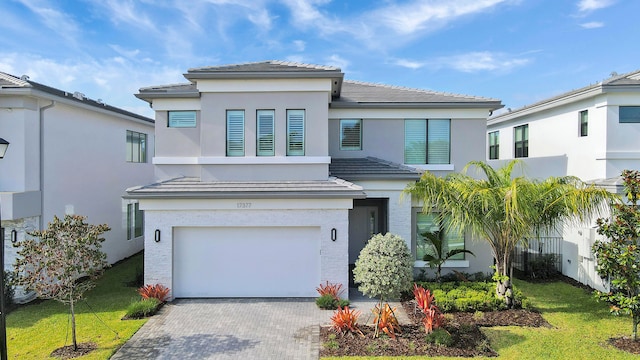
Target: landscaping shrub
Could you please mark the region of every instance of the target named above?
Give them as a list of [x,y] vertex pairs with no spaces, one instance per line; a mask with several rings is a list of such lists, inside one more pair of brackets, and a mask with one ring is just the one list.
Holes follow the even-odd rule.
[[557,256],[554,254],[544,254],[537,256],[528,262],[528,274],[530,278],[543,280],[547,279],[551,279],[557,277],[559,273],[556,268]]
[[330,294],[324,294],[316,299],[316,303],[319,308],[327,310],[334,310],[340,307],[344,307],[350,304],[349,300],[345,299],[337,299]]
[[[416,285],[430,290],[435,299],[435,303],[442,312],[455,312],[459,311],[464,312],[487,311],[506,310],[505,301],[497,297],[495,291],[495,284],[491,282],[449,282],[440,284],[433,282],[421,282]],[[530,306],[530,304],[524,297],[521,291],[514,287],[514,304],[516,308],[523,308],[523,305]]]
[[4,291],[5,305],[5,311],[7,312],[12,309],[14,304],[13,299],[15,294],[15,290],[13,286],[13,277],[11,273],[3,270]]
[[423,313],[424,317],[422,320],[426,333],[429,334],[441,326],[444,321],[444,318],[438,307],[435,304],[435,298],[430,291],[421,287],[414,283],[414,291],[413,291],[417,305]]
[[381,309],[378,304],[372,311],[374,315],[374,324],[377,324],[378,330],[381,330],[390,337],[395,340],[397,332],[401,332],[399,324],[397,319],[394,313],[397,308],[393,308],[393,310],[387,302]]
[[332,324],[333,329],[338,333],[343,335],[347,333],[359,334],[362,336],[364,336],[358,327],[357,320],[361,313],[359,311],[351,309],[347,306],[343,308],[338,308],[331,318]]
[[342,285],[343,284],[331,284],[327,280],[325,284],[320,284],[316,289],[316,290],[320,295],[321,297],[325,295],[330,295],[336,299],[339,299],[342,292],[343,292]]
[[165,302],[168,296],[170,289],[160,284],[153,285],[146,285],[138,289],[138,293],[141,295],[143,299],[155,298],[160,302]]
[[156,298],[152,297],[136,301],[130,304],[126,311],[125,318],[136,319],[142,318],[154,315],[158,310],[161,304],[161,302]]
[[453,340],[451,334],[442,328],[436,329],[425,337],[425,341],[428,343],[444,346],[448,347],[453,344]]
[[405,241],[399,236],[388,233],[384,235],[378,234],[373,236],[368,242],[361,252],[353,270],[354,277],[354,281],[359,284],[358,289],[365,295],[382,299],[387,299],[398,298],[402,291],[411,287],[412,281],[413,261],[409,250]]

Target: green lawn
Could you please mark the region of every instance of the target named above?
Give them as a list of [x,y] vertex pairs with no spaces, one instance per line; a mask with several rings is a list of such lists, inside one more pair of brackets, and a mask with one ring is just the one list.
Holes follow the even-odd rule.
[[[97,287],[87,293],[86,300],[77,304],[76,311],[77,336],[78,342],[95,342],[99,349],[80,359],[107,359],[144,324],[147,320],[121,320],[127,307],[133,299],[139,298],[135,288],[126,287],[125,283],[134,279],[136,268],[142,266],[142,255],[138,254],[108,269],[100,280]],[[69,307],[56,301],[49,300],[20,307],[7,315],[7,338],[8,354],[10,359],[46,359],[53,350],[62,346],[71,344],[69,314]]]
[[[610,315],[606,304],[598,303],[592,298],[591,294],[562,282],[534,284],[518,281],[515,283],[540,311],[553,328],[531,328],[507,327],[483,328],[484,332],[490,340],[493,348],[499,353],[499,359],[637,359],[638,356],[620,351],[606,344],[608,338],[616,336],[631,336],[631,319],[627,317],[615,317]],[[325,359],[386,359],[383,357],[333,357]],[[397,357],[391,359],[418,359],[426,357]],[[440,357],[438,359],[457,359]]]

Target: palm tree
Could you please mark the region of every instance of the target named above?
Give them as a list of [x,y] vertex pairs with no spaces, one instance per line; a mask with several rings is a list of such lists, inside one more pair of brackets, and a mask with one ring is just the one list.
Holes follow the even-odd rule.
[[454,256],[462,253],[466,253],[475,256],[471,251],[464,249],[452,249],[448,250],[445,246],[444,231],[436,231],[434,232],[425,232],[421,234],[431,245],[433,253],[428,253],[423,256],[423,260],[428,262],[431,268],[436,268],[436,281],[441,283],[441,267],[445,262]]
[[[575,177],[551,177],[542,181],[528,179],[523,176],[514,177],[511,173],[520,160],[513,160],[497,170],[483,161],[473,161],[467,164],[461,173],[451,173],[443,178],[426,171],[420,180],[406,188],[404,191],[423,201],[423,212],[429,212],[436,209],[440,222],[448,224],[449,228],[462,232],[468,230],[473,236],[487,241],[492,250],[495,261],[496,294],[504,298],[508,307],[513,307],[513,298],[510,277],[512,260],[510,256],[516,245],[527,237],[546,231],[558,231],[567,222],[581,223],[593,216],[601,214],[607,207],[609,201],[617,201],[617,195],[610,193],[602,188],[587,184]],[[471,166],[478,169],[483,178],[475,178],[466,174]]]

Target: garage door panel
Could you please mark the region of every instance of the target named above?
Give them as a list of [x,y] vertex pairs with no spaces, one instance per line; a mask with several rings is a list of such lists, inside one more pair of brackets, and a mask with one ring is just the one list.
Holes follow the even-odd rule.
[[174,293],[176,297],[315,297],[315,289],[320,279],[320,243],[318,227],[190,227],[192,228],[174,228]]

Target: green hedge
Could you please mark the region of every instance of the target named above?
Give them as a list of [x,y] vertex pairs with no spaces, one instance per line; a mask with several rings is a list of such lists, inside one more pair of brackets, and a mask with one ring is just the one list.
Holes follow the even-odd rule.
[[[435,299],[436,304],[442,312],[464,312],[487,311],[504,310],[506,307],[503,299],[498,298],[496,294],[496,286],[494,282],[447,282],[440,284],[433,282],[417,282],[418,285],[430,290]],[[514,295],[516,307],[524,308],[528,307],[529,302],[526,300],[521,291],[514,287]]]

